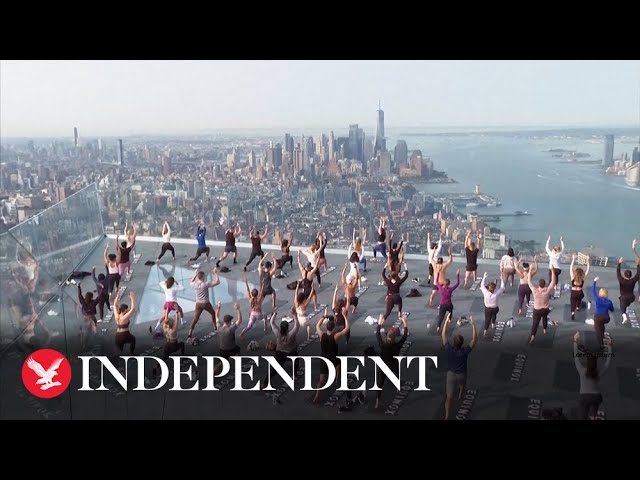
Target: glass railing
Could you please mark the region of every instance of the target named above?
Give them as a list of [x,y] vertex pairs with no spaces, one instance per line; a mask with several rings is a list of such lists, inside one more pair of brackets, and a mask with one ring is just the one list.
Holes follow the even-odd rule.
[[9,351],[28,350],[54,344],[56,349],[66,349],[68,342],[65,317],[76,316],[77,299],[62,296],[61,286],[75,269],[104,236],[104,228],[101,220],[97,187],[93,184],[75,193],[64,200],[0,235],[0,281],[4,287],[0,299],[0,360]]

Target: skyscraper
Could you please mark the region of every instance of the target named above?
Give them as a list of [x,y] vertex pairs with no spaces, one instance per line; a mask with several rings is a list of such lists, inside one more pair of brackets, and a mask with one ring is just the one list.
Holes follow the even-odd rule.
[[118,165],[123,166],[123,157],[124,159],[123,150],[123,143],[121,139],[118,139],[118,144],[117,157]]
[[604,156],[602,166],[606,168],[613,165],[614,145],[614,135],[608,133],[605,137]]
[[359,124],[353,124],[349,126],[349,134],[346,153],[349,159],[350,159],[362,162],[364,161],[364,134],[363,129],[359,128]]
[[374,152],[374,156],[377,156],[378,152],[382,151],[386,151],[386,144],[384,128],[384,112],[381,108],[379,100],[379,108],[377,111],[377,127],[375,141]]
[[294,147],[294,142],[293,138],[289,133],[285,133],[284,146],[285,151],[289,152],[291,158],[293,157]]
[[394,160],[396,168],[407,166],[408,162],[408,149],[406,141],[402,140],[398,140],[394,150]]
[[328,144],[329,162],[331,162],[334,158],[334,149],[335,143],[334,132],[332,131],[331,130]]
[[635,147],[632,154],[632,159],[631,161],[633,166],[634,165],[637,163],[640,163],[640,151],[638,147]]
[[77,127],[74,127],[74,147],[77,148],[79,147],[79,142],[78,131]]

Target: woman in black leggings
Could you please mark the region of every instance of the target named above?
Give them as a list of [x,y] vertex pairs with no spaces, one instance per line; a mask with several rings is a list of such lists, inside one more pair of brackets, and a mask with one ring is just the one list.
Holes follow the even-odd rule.
[[572,257],[572,261],[570,267],[571,288],[570,301],[571,321],[575,320],[575,312],[579,310],[581,304],[584,297],[583,289],[586,277],[588,276],[590,269],[590,261],[587,262],[587,268],[585,272],[582,268],[576,268],[574,271],[574,265],[576,256],[575,253]]
[[282,269],[286,263],[290,263],[290,268],[293,268],[293,258],[290,253],[290,249],[292,245],[293,241],[293,232],[289,232],[289,238],[283,238],[281,242],[281,258],[277,260],[276,264],[278,269]]
[[135,350],[136,342],[136,338],[130,332],[129,328],[131,319],[136,310],[135,296],[133,292],[129,293],[130,306],[124,304],[120,304],[120,293],[117,294],[114,301],[114,319],[117,327],[117,331],[115,337],[115,343],[118,350],[122,352],[125,344],[129,343],[130,354],[133,355]]
[[392,270],[390,277],[387,277],[385,267],[382,271],[382,277],[387,287],[386,304],[386,309],[382,319],[386,320],[393,310],[394,305],[398,305],[399,313],[400,317],[402,314],[402,298],[400,294],[400,287],[405,282],[409,275],[409,272],[405,264],[404,276],[401,277],[398,273]]
[[[340,376],[340,366],[338,358],[338,343],[341,338],[348,334],[350,330],[350,326],[347,318],[345,316],[345,322],[344,327],[339,333],[334,333],[336,325],[335,317],[331,315],[327,315],[327,311],[325,308],[325,315],[316,323],[316,330],[317,334],[320,339],[321,352],[321,356],[331,362],[334,366],[336,370],[336,375],[335,382],[339,382]],[[313,400],[314,404],[318,402],[321,390],[318,390],[324,385],[327,380],[329,372],[328,367],[323,360],[320,365],[320,374],[316,394]],[[326,333],[323,333],[322,326],[326,321]]]
[[640,260],[638,264],[635,276],[632,276],[632,271],[626,269],[623,276],[621,272],[621,267],[625,259],[620,258],[617,267],[617,278],[619,282],[620,292],[620,308],[623,320],[622,324],[626,324],[629,321],[626,313],[627,309],[634,301],[635,297],[634,290],[636,282],[640,282]]

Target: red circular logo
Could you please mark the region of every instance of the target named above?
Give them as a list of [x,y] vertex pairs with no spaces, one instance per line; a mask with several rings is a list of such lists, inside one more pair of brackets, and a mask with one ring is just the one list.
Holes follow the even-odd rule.
[[23,384],[31,394],[40,398],[53,398],[58,396],[64,392],[70,384],[71,376],[71,367],[66,357],[56,350],[48,349],[41,349],[32,353],[25,361],[22,368],[22,376]]

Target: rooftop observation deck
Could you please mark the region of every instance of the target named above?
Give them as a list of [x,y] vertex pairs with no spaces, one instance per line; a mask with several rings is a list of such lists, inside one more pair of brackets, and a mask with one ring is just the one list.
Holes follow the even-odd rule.
[[[375,392],[368,392],[367,403],[341,415],[337,411],[344,398],[334,394],[335,386],[325,392],[319,405],[311,403],[313,392],[285,390],[280,397],[281,405],[274,405],[264,392],[234,392],[228,387],[219,392],[169,392],[169,384],[155,392],[124,392],[113,381],[109,392],[80,392],[80,362],[75,357],[81,354],[115,355],[114,322],[98,324],[98,332],[82,349],[79,338],[80,318],[75,285],[62,285],[60,297],[46,306],[42,316],[49,329],[61,334],[50,339],[48,345],[68,354],[74,373],[69,393],[48,401],[34,399],[22,387],[19,370],[29,352],[10,345],[3,350],[0,384],[0,418],[147,419],[304,419],[367,418],[442,419],[447,365],[440,337],[435,333],[438,309],[426,306],[432,287],[423,285],[427,269],[426,256],[406,255],[410,278],[402,287],[404,310],[410,312],[406,355],[438,355],[438,367],[427,370],[428,392],[410,391],[417,383],[417,369],[406,369],[401,393],[388,384],[382,398],[383,408],[376,412],[373,407]],[[570,319],[568,291],[552,301],[550,318],[559,322],[558,327],[550,326],[546,336],[539,330],[535,345],[528,346],[531,318],[516,317],[517,285],[500,296],[497,329],[479,341],[469,360],[467,391],[462,402],[455,400],[452,417],[460,419],[535,419],[544,408],[561,407],[570,417],[578,407],[579,378],[574,364],[572,336],[579,330],[589,345],[596,341],[592,326],[584,323],[592,311],[579,311],[575,322]],[[157,260],[162,239],[139,237],[135,248],[140,257],[130,281],[122,283],[137,294],[138,310],[130,331],[137,337],[136,355],[160,355],[164,340],[154,340],[149,332],[161,313],[164,296],[157,284],[171,275],[187,289],[178,297],[189,323],[193,317],[194,295],[188,284],[194,270],[188,260],[197,250],[193,239],[172,239],[177,258],[173,262],[168,252],[160,263],[145,267],[146,260]],[[600,276],[599,285],[608,288],[617,310],[606,328],[613,338],[615,358],[600,383],[604,399],[599,416],[608,419],[640,419],[640,324],[635,320],[623,327],[618,306],[618,286],[615,269],[594,267],[585,286],[585,302],[591,299],[590,287],[594,276]],[[364,322],[368,315],[377,318],[384,310],[385,287],[380,286],[382,262],[372,263],[369,249],[365,286],[356,315],[350,315],[352,334],[350,344],[340,343],[340,355],[362,355],[366,346],[376,346],[375,327]],[[223,262],[231,271],[220,275],[222,283],[211,291],[212,302],[222,302],[222,314],[231,313],[234,300],[240,302],[244,326],[249,320],[249,304],[243,282],[243,267],[249,256],[250,244],[238,244],[238,264],[233,266],[231,256]],[[458,288],[453,295],[454,318],[472,315],[477,319],[481,335],[484,307],[481,291]],[[345,250],[327,250],[328,271],[318,292],[318,304],[329,304],[347,255]],[[186,355],[218,355],[218,338],[206,336],[213,330],[207,313],[203,314],[193,336],[201,340],[198,346],[186,345]],[[263,347],[274,335],[263,331],[259,323],[238,342],[244,355],[271,355]],[[287,315],[292,305],[293,293],[285,285],[300,277],[295,262],[288,278],[273,280],[280,315]],[[102,238],[75,270],[89,272],[94,265],[101,270],[103,250],[108,241],[113,252],[113,238]],[[305,330],[299,332],[300,355],[320,355],[318,337],[307,343]],[[491,280],[498,276],[498,261],[479,260],[478,277],[487,271]],[[447,275],[454,280],[457,267],[464,276],[463,259],[455,257]],[[472,338],[470,325],[449,329],[464,336],[466,343]],[[223,243],[209,242],[212,258],[222,256]],[[249,283],[257,284],[257,258],[250,267]],[[96,288],[90,276],[80,281],[84,292]],[[216,262],[204,263],[201,256],[199,268],[209,274]],[[246,347],[254,339],[262,349],[248,354]],[[561,273],[561,284],[569,283],[568,264]],[[417,288],[422,297],[406,298],[411,288]],[[546,264],[542,263],[537,278],[547,278]],[[188,324],[180,328],[179,340],[186,340]],[[640,315],[639,303],[633,303],[630,316]],[[267,367],[261,364],[255,371],[258,378],[264,375]],[[373,369],[364,369],[364,379],[373,380]],[[268,297],[262,309],[270,314],[272,305]],[[504,323],[513,316],[517,324],[511,329]],[[264,245],[267,255],[279,247]],[[397,321],[395,309],[386,325]],[[315,385],[319,366],[314,367],[313,376]],[[312,332],[319,316],[311,318]],[[204,381],[205,373],[202,367],[199,374]]]

